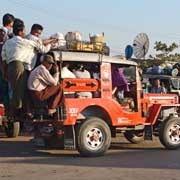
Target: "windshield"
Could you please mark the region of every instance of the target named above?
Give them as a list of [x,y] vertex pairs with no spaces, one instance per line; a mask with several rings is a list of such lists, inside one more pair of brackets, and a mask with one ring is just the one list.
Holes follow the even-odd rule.
[[121,67],[121,69],[122,69],[125,76],[128,82],[131,82],[136,81],[136,72],[135,74],[136,70],[135,72],[135,66],[129,66],[127,67]]

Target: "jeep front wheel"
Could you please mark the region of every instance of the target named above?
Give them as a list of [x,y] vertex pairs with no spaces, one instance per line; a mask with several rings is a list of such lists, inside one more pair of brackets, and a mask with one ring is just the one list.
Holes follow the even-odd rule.
[[163,124],[160,125],[159,134],[159,138],[161,143],[168,149],[175,149],[180,148],[180,119],[178,118],[172,118],[168,120],[161,123]]
[[79,128],[77,136],[77,148],[81,155],[86,156],[100,156],[104,154],[108,149],[110,145],[111,141],[111,134],[110,129],[106,122],[105,122],[101,119],[96,117],[92,117],[88,119],[79,127]]

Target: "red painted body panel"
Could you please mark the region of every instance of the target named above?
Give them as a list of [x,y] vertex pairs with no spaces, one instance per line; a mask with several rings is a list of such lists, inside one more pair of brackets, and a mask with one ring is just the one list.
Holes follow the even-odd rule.
[[[101,108],[107,112],[109,116],[113,126],[129,126],[141,124],[153,124],[155,123],[160,111],[162,106],[170,106],[168,107],[180,106],[177,102],[178,100],[177,95],[168,95],[146,94],[142,100],[141,105],[142,103],[142,105],[138,112],[129,112],[123,109],[123,106],[122,106],[116,101],[112,99],[99,98],[87,99],[66,99],[67,116],[67,120],[64,121],[64,125],[74,125],[80,113],[85,109],[91,106],[96,106]],[[146,117],[142,117],[142,112],[143,106],[147,106],[147,115]]]
[[[96,106],[101,108],[106,111],[109,116],[109,120],[113,126],[132,126],[142,124],[154,124],[156,121],[162,106],[178,106],[178,96],[171,94],[146,94],[142,95],[142,90],[141,83],[137,67],[136,69],[136,80],[134,83],[134,89],[130,93],[130,97],[132,97],[135,103],[136,107],[136,111],[132,111],[130,112],[114,99],[112,95],[112,90],[111,67],[111,63],[101,63],[101,78],[99,82],[101,86],[98,85],[98,81],[89,79],[87,82],[93,82],[97,85],[93,88],[95,89],[100,88],[101,96],[98,98],[89,98],[85,99],[71,98],[66,98],[65,102],[67,110],[67,120],[64,121],[64,125],[72,125],[76,124],[76,120],[77,120],[80,113],[87,108],[92,106]],[[74,79],[73,82],[78,85],[73,90],[77,91],[79,88],[79,91],[88,91],[88,87],[81,85],[87,81],[80,79]],[[92,91],[94,91],[93,89],[92,87]]]
[[76,123],[76,120],[81,112],[88,107],[92,106],[96,106],[100,107],[105,110],[108,114],[112,123],[113,126],[122,126],[135,125],[145,123],[145,118],[142,118],[141,113],[142,112],[128,112],[124,110],[123,109],[121,105],[117,102],[115,100],[109,99],[95,98],[97,99],[66,99],[67,116],[67,120],[64,123],[64,125],[71,125]]

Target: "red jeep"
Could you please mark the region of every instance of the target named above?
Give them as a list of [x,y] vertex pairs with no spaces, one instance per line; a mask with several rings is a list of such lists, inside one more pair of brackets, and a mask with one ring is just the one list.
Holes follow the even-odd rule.
[[[92,92],[92,98],[65,98],[65,103],[59,110],[59,117],[55,120],[46,119],[42,112],[38,109],[39,116],[31,122],[33,123],[36,138],[42,138],[46,144],[60,143],[64,149],[76,149],[84,156],[96,156],[103,155],[109,148],[111,141],[111,137],[115,137],[117,133],[123,133],[128,140],[133,143],[137,143],[143,140],[152,140],[153,135],[158,136],[162,144],[168,149],[176,149],[180,147],[180,119],[177,112],[179,108],[180,104],[178,104],[178,96],[174,94],[143,94],[141,83],[141,81],[136,63],[123,58],[111,57],[95,53],[69,52],[53,51],[52,54],[55,60],[59,63],[60,67],[64,61],[71,63],[69,64],[83,63],[93,71],[94,66],[98,67],[100,78],[98,79],[64,79],[62,80],[64,92]],[[119,102],[112,88],[112,83],[111,66],[116,65],[123,70],[123,72],[128,82],[129,88],[129,92],[124,92],[124,100]]]

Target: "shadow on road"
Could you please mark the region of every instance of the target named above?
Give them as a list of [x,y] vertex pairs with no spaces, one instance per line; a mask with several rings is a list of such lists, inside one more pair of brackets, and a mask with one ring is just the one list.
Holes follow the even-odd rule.
[[13,140],[7,140],[0,141],[0,163],[10,163],[41,164],[71,166],[103,167],[107,167],[114,168],[112,167],[123,168],[146,168],[169,169],[180,169],[180,151],[177,150],[171,151],[166,150],[160,146],[149,147],[151,146],[146,147],[146,144],[139,145],[135,145],[128,143],[112,143],[111,147],[107,154],[102,157],[98,157],[88,158],[82,157],[75,151],[57,150],[39,149],[33,146],[30,142],[21,140],[17,141]]

